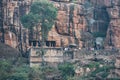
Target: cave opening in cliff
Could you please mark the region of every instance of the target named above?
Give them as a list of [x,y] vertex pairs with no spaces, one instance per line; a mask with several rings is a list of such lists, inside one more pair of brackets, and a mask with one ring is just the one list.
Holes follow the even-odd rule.
[[46,46],[51,47],[56,47],[56,41],[46,41]]
[[40,47],[41,46],[40,41],[34,40],[33,41],[29,41],[29,46],[33,46],[36,47],[36,46]]
[[95,8],[94,10],[94,14],[93,18],[94,18],[96,22],[94,23],[91,29],[91,33],[92,32],[94,37],[106,37],[107,30],[109,25],[110,20],[109,15],[105,7],[100,7],[102,8]]

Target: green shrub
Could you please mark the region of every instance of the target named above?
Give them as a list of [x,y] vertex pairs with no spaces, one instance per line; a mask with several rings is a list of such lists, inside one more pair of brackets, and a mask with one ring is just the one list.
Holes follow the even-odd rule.
[[58,68],[62,74],[62,76],[63,80],[67,80],[67,77],[68,79],[71,75],[73,77],[75,72],[74,71],[74,66],[70,63],[65,63],[60,65],[59,64]]
[[89,64],[84,66],[84,67],[93,68],[98,68],[100,64],[99,62],[93,62],[89,63]]

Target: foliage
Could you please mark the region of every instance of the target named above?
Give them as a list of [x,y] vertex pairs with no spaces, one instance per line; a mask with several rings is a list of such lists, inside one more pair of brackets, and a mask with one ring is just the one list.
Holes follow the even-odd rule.
[[24,27],[29,28],[29,29],[33,27],[37,24],[39,23],[40,19],[39,20],[39,15],[38,14],[28,13],[28,14],[21,17],[21,21]]
[[47,80],[45,79],[49,76],[56,77],[54,76],[59,75],[59,73],[57,69],[56,68],[45,65],[43,66],[42,66],[39,68],[34,68],[36,67],[32,68],[32,69],[30,73],[30,77],[29,75],[30,79],[31,80],[37,80],[35,79],[43,80]]
[[29,80],[29,74],[30,68],[28,66],[24,65],[25,66],[17,66],[12,69],[12,73],[10,77],[8,77],[12,80]]
[[120,80],[120,78],[112,78],[109,80]]
[[55,68],[47,66],[45,66],[41,69],[45,72],[54,72],[55,70]]
[[102,67],[97,67],[95,71],[92,71],[89,75],[80,77],[83,79],[89,78],[90,80],[90,78],[95,79],[99,76],[100,77],[104,80],[105,79],[106,79],[109,74],[110,70],[115,68],[113,66],[109,66],[105,65]]
[[58,68],[61,72],[62,74],[63,80],[67,80],[68,78],[73,77],[75,72],[74,71],[74,66],[70,63],[65,63],[60,65],[59,64]]
[[1,60],[0,63],[0,80],[9,80],[7,79],[12,80],[30,80],[28,79],[29,77],[28,78],[29,72],[29,68],[30,70],[29,66],[23,65],[25,66],[18,66],[14,65],[13,67],[13,65],[10,61],[6,60]]
[[32,28],[38,25],[39,24],[41,24],[41,28],[42,36],[43,40],[47,38],[48,31],[52,28],[53,25],[57,15],[57,10],[53,5],[53,4],[46,0],[36,0],[31,6],[30,12],[27,14],[23,16],[22,15],[21,21],[24,27],[28,28]]
[[[58,65],[58,69],[56,68],[54,69],[53,67],[45,66],[38,68],[30,68],[29,65],[26,64],[22,65],[24,64],[20,65],[14,65],[10,62],[6,60],[1,60],[0,63],[0,80],[46,80],[46,76],[49,75],[55,75],[55,76],[60,73],[62,74],[62,80],[81,80],[94,79],[98,76],[100,76],[103,80],[106,79],[111,69],[114,69],[114,66],[105,65],[102,67],[98,67],[99,63],[98,62],[92,63],[90,63],[89,67],[92,68],[96,67],[96,70],[91,72],[91,73],[86,76],[85,75],[81,77],[77,78],[78,77],[74,76],[74,68],[73,64],[69,63],[65,63]],[[116,78],[117,79],[109,79],[112,80],[120,80]]]
[[4,60],[0,60],[0,80],[8,80],[6,79],[10,76],[11,66],[10,64],[12,64],[8,61]]
[[91,63],[85,66],[85,67],[94,68],[98,68],[100,64],[99,62],[91,62]]
[[53,25],[57,15],[57,9],[53,6],[54,5],[49,2],[45,0],[46,1],[41,1],[41,0],[38,2],[36,2],[32,4],[31,8],[31,12],[34,14],[38,14],[40,16],[40,20],[42,32],[42,38],[45,39],[46,39],[48,32],[52,27],[52,25]]
[[38,80],[42,80],[42,75],[43,77],[42,72],[42,71],[38,69],[33,69],[28,66],[30,65],[24,64],[26,65],[20,64],[22,65],[14,65],[10,62],[6,60],[1,60],[0,63],[0,80],[36,80],[37,77]]
[[56,73],[59,73],[58,70],[53,68],[54,67],[44,66],[39,68],[33,67],[35,68],[30,68],[29,65],[25,64],[14,65],[10,62],[6,60],[1,60],[0,63],[0,80],[47,80],[45,79],[47,75],[52,74],[52,75],[56,75]]
[[31,70],[29,72],[29,80],[44,80],[45,76],[43,73],[42,69],[38,68],[31,68]]

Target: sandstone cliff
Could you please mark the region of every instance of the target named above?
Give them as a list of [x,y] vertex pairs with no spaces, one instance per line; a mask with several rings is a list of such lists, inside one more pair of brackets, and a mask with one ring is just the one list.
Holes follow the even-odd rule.
[[[105,46],[114,46],[118,48],[120,47],[120,43],[119,42],[120,38],[119,34],[120,32],[119,28],[120,22],[120,18],[119,20],[120,14],[119,15],[120,9],[120,4],[119,6],[120,1],[118,0],[112,0],[114,1],[108,0],[51,0],[51,1],[55,6],[58,10],[58,14],[57,19],[54,26],[51,30],[48,35],[48,40],[52,41],[56,41],[56,43],[57,47],[64,46],[66,46],[73,43],[78,44],[79,48],[83,46],[83,41],[81,41],[82,35],[81,37],[81,32],[86,32],[88,28],[88,23],[93,21],[90,19],[92,18],[96,21],[91,25],[89,27],[89,32],[92,33],[93,36],[97,37],[101,36],[106,38]],[[22,1],[5,1],[3,2],[4,6],[4,19],[3,23],[5,31],[5,43],[8,44],[13,47],[16,48],[20,47],[19,44],[21,43],[20,40],[20,27],[22,27],[19,20],[20,16],[24,15],[22,14],[27,14],[29,11],[31,3],[32,0],[24,0]],[[89,15],[85,13],[84,9],[83,7],[86,2],[86,1],[90,1],[90,2],[94,8],[90,14]],[[25,46],[27,44],[28,45],[28,30],[21,28],[23,29],[22,38],[23,46]],[[86,18],[86,14],[89,17],[89,19]],[[27,45],[26,47],[27,48],[28,46]]]
[[107,0],[105,0],[106,2],[106,4],[105,4],[107,8],[107,10],[109,14],[110,19],[110,23],[108,28],[107,35],[106,40],[107,38],[107,42],[110,42],[111,41],[112,46],[117,47],[115,48],[120,48],[120,42],[119,44],[120,38],[120,34],[119,36],[120,32],[120,28],[119,30],[120,24],[120,1],[118,0],[114,0],[110,2],[111,1],[107,2]]
[[[51,31],[50,31],[48,36],[48,40],[55,40],[57,44],[57,46],[60,46],[61,42],[61,40],[64,44],[64,46],[69,45],[67,44],[73,43],[78,44],[79,47],[82,47],[83,45],[83,41],[80,40],[83,38],[81,32],[87,33],[89,33],[85,31],[88,31],[93,34],[90,34],[96,37],[105,37],[106,35],[107,30],[109,22],[109,17],[108,13],[106,9],[106,7],[103,1],[99,0],[90,0],[90,2],[87,0],[62,0],[56,1],[58,0],[52,0],[54,1],[53,3],[58,9],[58,14],[57,19],[55,25]],[[90,40],[88,39],[87,39],[88,41],[84,43],[86,44]],[[93,6],[90,6],[91,5]]]
[[[25,30],[20,22],[20,16],[24,15],[22,14],[26,14],[30,11],[29,10],[31,4],[31,0],[24,0],[20,1],[12,0],[2,0],[1,3],[2,6],[0,7],[2,7],[1,12],[3,13],[2,18],[4,19],[2,19],[3,21],[0,25],[2,24],[3,25],[4,33],[4,38],[5,44],[7,44],[14,48],[20,49],[20,45],[22,42],[23,46],[25,46],[24,44],[28,42],[29,41],[25,40],[23,42],[23,38],[27,35],[24,34],[27,33],[27,30]],[[0,33],[0,35],[1,37],[3,33],[3,29]]]
[[49,32],[48,36],[48,40],[52,40],[56,41],[57,45],[57,46],[61,46],[63,43],[63,46],[67,46],[69,44],[75,43],[79,45],[80,47],[82,46],[82,42],[80,40],[81,36],[80,32],[83,30],[85,30],[86,25],[86,21],[84,16],[80,16],[80,13],[82,13],[82,9],[81,5],[70,2],[64,3],[66,2],[53,2],[53,3],[58,10],[58,14],[57,19],[54,26],[50,32]]

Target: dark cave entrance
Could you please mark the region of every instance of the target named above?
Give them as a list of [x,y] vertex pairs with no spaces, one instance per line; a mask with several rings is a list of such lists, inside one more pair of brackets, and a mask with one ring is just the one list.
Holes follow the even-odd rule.
[[41,45],[40,41],[32,40],[33,41],[29,41],[29,46],[31,46],[36,47],[36,46],[40,47]]
[[46,46],[51,47],[56,47],[56,41],[46,41]]
[[92,33],[94,37],[106,37],[107,31],[109,24],[110,20],[109,15],[105,7],[101,7],[99,8],[95,8],[94,11],[94,16],[93,17],[96,22],[92,25],[91,30]]

